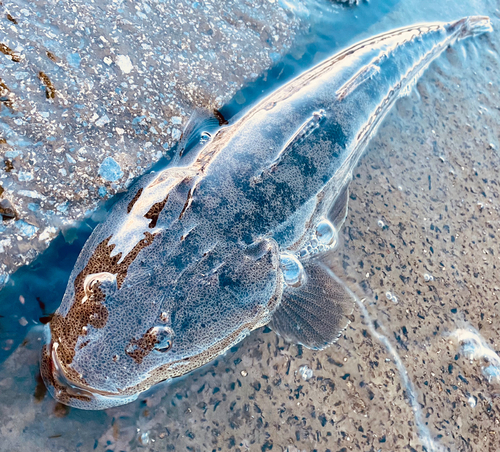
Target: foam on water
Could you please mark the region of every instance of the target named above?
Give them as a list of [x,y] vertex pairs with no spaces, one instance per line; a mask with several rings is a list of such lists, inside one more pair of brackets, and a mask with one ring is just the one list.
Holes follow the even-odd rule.
[[481,368],[483,374],[490,384],[500,385],[500,357],[491,347],[481,335],[474,328],[470,327],[455,330],[449,336],[453,343],[459,348],[460,352],[466,356],[472,363],[477,361]]

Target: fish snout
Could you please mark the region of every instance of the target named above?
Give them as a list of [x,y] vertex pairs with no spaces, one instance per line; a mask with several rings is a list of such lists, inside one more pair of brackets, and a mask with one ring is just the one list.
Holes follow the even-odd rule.
[[100,390],[93,388],[85,382],[84,378],[75,371],[61,362],[58,352],[60,346],[58,342],[51,341],[43,346],[41,362],[41,376],[51,396],[59,402],[75,408],[90,410],[97,410],[104,409],[128,403],[136,399],[138,394],[132,395]]

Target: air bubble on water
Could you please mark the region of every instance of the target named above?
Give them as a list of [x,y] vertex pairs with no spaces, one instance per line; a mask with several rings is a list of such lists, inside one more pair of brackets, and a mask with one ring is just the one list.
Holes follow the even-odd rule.
[[305,277],[305,272],[303,267],[301,263],[296,256],[288,252],[285,252],[280,255],[281,265],[283,272],[283,277],[285,282],[288,286],[297,287],[301,286],[303,284]]
[[212,137],[210,133],[206,132],[203,132],[201,135],[200,139],[200,143],[204,144],[211,140]]
[[384,228],[385,225],[383,221],[381,220],[380,219],[377,223],[380,228]]
[[313,370],[308,367],[307,365],[304,365],[300,367],[298,372],[302,379],[306,381],[313,377]]
[[334,226],[330,221],[325,219],[319,222],[316,227],[316,235],[317,239],[321,244],[334,247],[337,242],[338,238],[337,232]]
[[424,275],[424,279],[426,282],[433,281],[434,279],[432,275],[425,273]]

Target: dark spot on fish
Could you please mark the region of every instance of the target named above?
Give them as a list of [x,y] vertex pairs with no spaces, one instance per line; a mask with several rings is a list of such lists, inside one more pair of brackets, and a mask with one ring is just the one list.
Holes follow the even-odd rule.
[[11,57],[12,61],[16,62],[20,62],[21,59],[19,55],[14,52],[14,51],[4,44],[2,43],[0,43],[0,52],[3,53],[3,54]]
[[58,60],[58,59],[55,54],[49,51],[46,51],[47,57],[54,62],[57,62]]
[[151,220],[150,225],[149,223],[149,228],[155,228],[156,226],[159,215],[163,209],[168,199],[168,194],[164,200],[157,203],[153,204],[149,211],[144,215],[144,217]]
[[7,19],[13,23],[17,25],[18,23],[18,22],[13,16],[8,13],[7,12],[6,17]]
[[49,78],[44,72],[40,71],[38,75],[39,78],[45,87],[46,97],[47,99],[51,99],[55,98],[56,91],[54,86],[50,79]]
[[5,191],[3,187],[0,185],[0,196],[2,196]]
[[138,200],[142,193],[143,189],[144,188],[140,188],[137,192],[134,197],[129,203],[127,207],[127,214],[130,213],[137,200]]
[[219,110],[214,109],[213,112],[213,113],[215,117],[218,121],[219,122],[219,126],[226,125],[228,124],[228,121],[227,121]]
[[41,402],[45,397],[47,392],[47,388],[43,381],[43,380],[40,373],[37,373],[36,378],[35,376],[36,384],[34,396],[36,402]]
[[154,349],[156,344],[161,342],[158,340],[155,328],[150,328],[139,340],[133,339],[132,338],[125,350],[126,354],[132,358],[139,365],[147,355]]

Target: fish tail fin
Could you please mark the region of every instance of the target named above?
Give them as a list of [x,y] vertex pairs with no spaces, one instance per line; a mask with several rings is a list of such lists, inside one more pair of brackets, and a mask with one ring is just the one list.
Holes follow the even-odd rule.
[[468,37],[475,36],[488,32],[492,32],[493,30],[491,23],[490,18],[486,16],[470,16],[461,19],[455,22],[450,23],[448,27],[450,31],[459,31],[459,35],[458,39],[463,39]]

